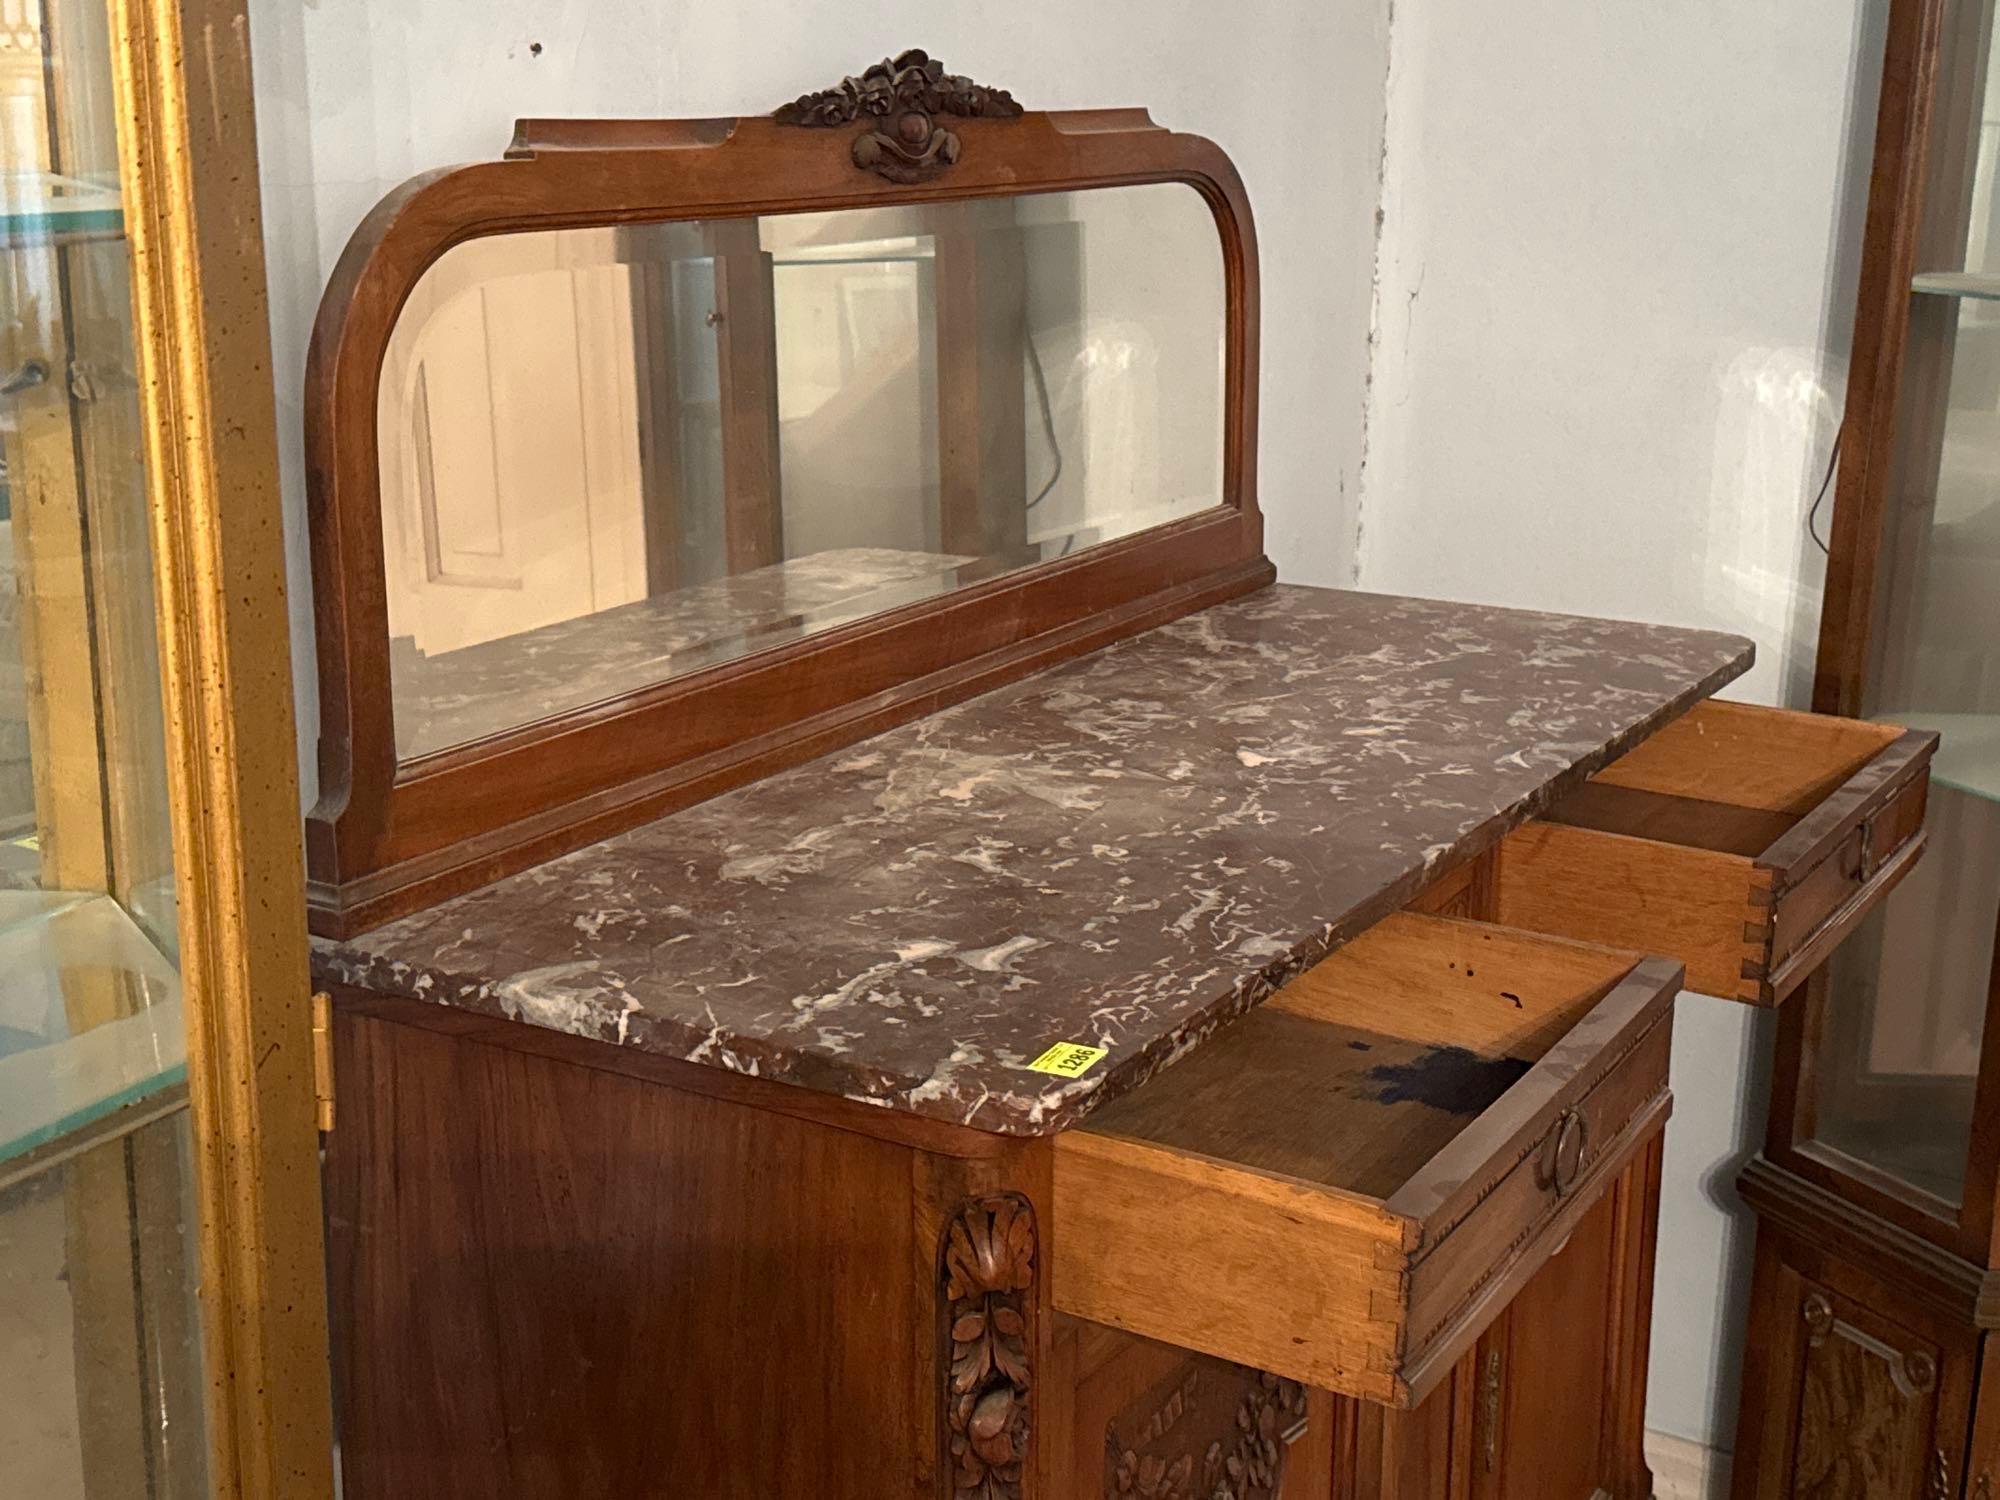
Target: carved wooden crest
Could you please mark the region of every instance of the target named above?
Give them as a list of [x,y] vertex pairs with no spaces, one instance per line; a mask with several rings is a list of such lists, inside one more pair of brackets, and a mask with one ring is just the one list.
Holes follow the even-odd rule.
[[945,1492],[961,1500],[1021,1500],[1029,1441],[1031,1369],[1029,1328],[1036,1236],[1032,1207],[1020,1194],[1002,1194],[966,1202],[949,1223],[940,1252],[946,1376],[944,1437],[946,1445]]
[[844,80],[836,87],[806,95],[774,112],[779,124],[832,128],[862,120],[866,127],[853,141],[852,156],[856,166],[898,183],[913,184],[932,179],[959,159],[963,148],[959,137],[939,117],[1014,118],[1024,112],[1008,91],[984,87],[963,76],[947,74],[940,63],[914,48]]

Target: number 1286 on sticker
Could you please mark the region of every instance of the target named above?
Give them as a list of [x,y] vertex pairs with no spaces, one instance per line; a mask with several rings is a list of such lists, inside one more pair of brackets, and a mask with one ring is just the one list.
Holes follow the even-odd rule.
[[1062,1042],[1050,1047],[1028,1066],[1034,1071],[1071,1078],[1080,1077],[1107,1055],[1109,1049],[1076,1042]]

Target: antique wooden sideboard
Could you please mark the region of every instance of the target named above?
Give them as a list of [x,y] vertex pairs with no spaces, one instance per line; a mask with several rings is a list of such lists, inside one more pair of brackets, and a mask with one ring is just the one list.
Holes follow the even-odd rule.
[[1248,201],[1222,153],[1129,111],[1039,115],[909,53],[764,120],[524,123],[506,160],[417,179],[362,224],[326,295],[308,381],[323,707],[322,800],[308,827],[318,980],[330,996],[334,1091],[326,1170],[343,1476],[349,1495],[976,1498],[1646,1497],[1643,1404],[1672,1011],[1680,985],[1762,1005],[1791,993],[1917,855],[1931,736],[1708,700],[1750,663],[1749,643],[1713,633],[1274,584],[1255,499],[1257,276]]

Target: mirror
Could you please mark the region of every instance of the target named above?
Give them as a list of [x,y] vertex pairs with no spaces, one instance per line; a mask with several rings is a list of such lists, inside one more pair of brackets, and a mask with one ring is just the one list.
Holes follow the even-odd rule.
[[924,205],[516,233],[461,242],[428,268],[399,315],[385,360],[377,412],[396,744],[406,762],[1222,505],[1226,291],[1221,242],[1209,207],[1193,187],[1170,183]]

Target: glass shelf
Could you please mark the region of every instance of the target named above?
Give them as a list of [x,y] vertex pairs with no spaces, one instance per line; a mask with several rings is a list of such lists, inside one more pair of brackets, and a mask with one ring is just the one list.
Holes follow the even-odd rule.
[[0,1164],[80,1131],[120,1109],[184,1084],[186,1076],[185,1026],[179,979],[173,967],[116,900],[97,893],[0,891],[0,1095]]
[[0,173],[0,246],[14,248],[28,245],[114,239],[124,236],[122,202],[118,189],[49,172]]
[[1948,786],[1990,802],[2000,803],[2000,713],[1930,713],[1914,710],[1883,713],[1881,719],[1909,728],[1936,731],[1942,736],[1932,767],[1932,783]]
[[1918,294],[1983,301],[2000,301],[2000,274],[1975,272],[1932,272],[1916,274],[1912,281],[1912,290]]

